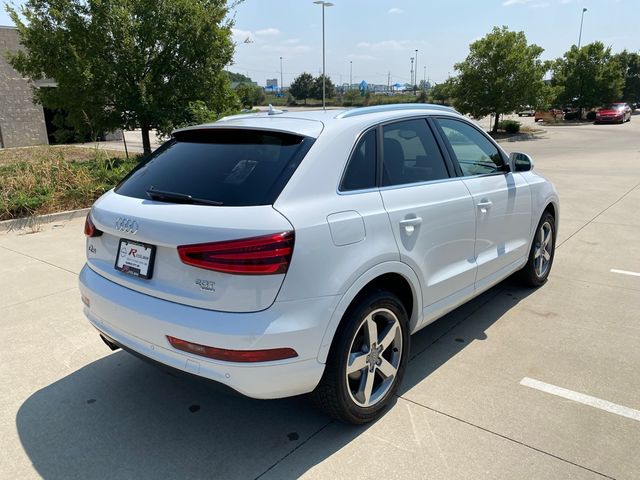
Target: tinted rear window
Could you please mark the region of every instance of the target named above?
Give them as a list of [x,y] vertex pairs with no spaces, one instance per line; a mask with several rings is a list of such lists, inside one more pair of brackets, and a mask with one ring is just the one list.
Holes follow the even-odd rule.
[[313,142],[311,138],[286,133],[233,129],[212,129],[180,132],[132,171],[115,189],[118,194],[148,200],[147,191],[151,189],[188,195],[196,198],[219,202],[226,206],[248,206],[272,204],[282,190]]

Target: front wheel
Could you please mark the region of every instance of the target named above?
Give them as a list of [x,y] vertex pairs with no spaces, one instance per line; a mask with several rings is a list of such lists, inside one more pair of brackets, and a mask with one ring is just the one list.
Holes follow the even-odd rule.
[[556,232],[555,219],[549,212],[545,212],[542,217],[538,225],[536,232],[530,251],[529,258],[527,263],[520,272],[522,281],[529,286],[534,287],[538,287],[542,285],[547,281],[553,262],[555,251]]
[[408,358],[409,346],[408,319],[404,306],[397,296],[390,292],[376,289],[364,295],[349,308],[335,337],[321,382],[312,394],[315,403],[330,416],[346,423],[361,424],[371,421],[378,417],[391,401],[402,379]]

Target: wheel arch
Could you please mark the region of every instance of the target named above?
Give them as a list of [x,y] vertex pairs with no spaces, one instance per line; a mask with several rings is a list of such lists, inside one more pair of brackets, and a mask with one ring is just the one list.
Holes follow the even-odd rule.
[[364,273],[346,290],[334,311],[325,331],[318,354],[318,361],[325,363],[335,336],[345,314],[353,303],[362,294],[372,288],[382,288],[390,290],[400,297],[409,315],[409,333],[414,332],[419,324],[422,317],[422,297],[419,279],[414,270],[404,263],[394,261],[377,265]]

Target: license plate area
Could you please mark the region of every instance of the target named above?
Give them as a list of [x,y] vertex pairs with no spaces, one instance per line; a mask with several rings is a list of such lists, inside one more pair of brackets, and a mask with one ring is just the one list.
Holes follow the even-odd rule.
[[141,278],[148,279],[152,278],[156,246],[125,239],[120,239],[118,250],[115,263],[115,269],[124,273]]

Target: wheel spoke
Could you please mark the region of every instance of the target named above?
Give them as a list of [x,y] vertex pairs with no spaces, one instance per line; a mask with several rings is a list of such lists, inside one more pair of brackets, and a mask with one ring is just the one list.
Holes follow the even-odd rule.
[[372,315],[368,315],[366,322],[366,328],[368,337],[369,345],[372,346],[378,341],[378,331],[376,322],[374,320]]
[[385,351],[394,340],[396,336],[399,325],[396,323],[392,323],[389,327],[383,334],[381,339],[378,344],[382,346],[381,353]]
[[382,357],[382,361],[378,368],[385,378],[387,378],[395,376],[397,372],[397,368],[392,365],[389,361]]
[[360,370],[361,370],[367,366],[366,358],[368,353],[356,352],[349,355],[349,360],[347,368],[347,374],[351,374]]
[[545,233],[545,235],[543,243],[543,247],[545,247],[545,248],[549,245],[551,238],[551,231],[550,229],[543,233]]
[[541,256],[541,248],[536,248],[535,252],[534,253],[534,258],[537,259]]
[[550,261],[551,256],[549,252],[545,250],[543,256],[544,260],[548,262],[549,261]]
[[363,400],[364,405],[366,406],[370,404],[372,394],[375,375],[375,372],[371,372],[371,371],[367,369],[362,377],[364,377],[361,381],[361,392]]

